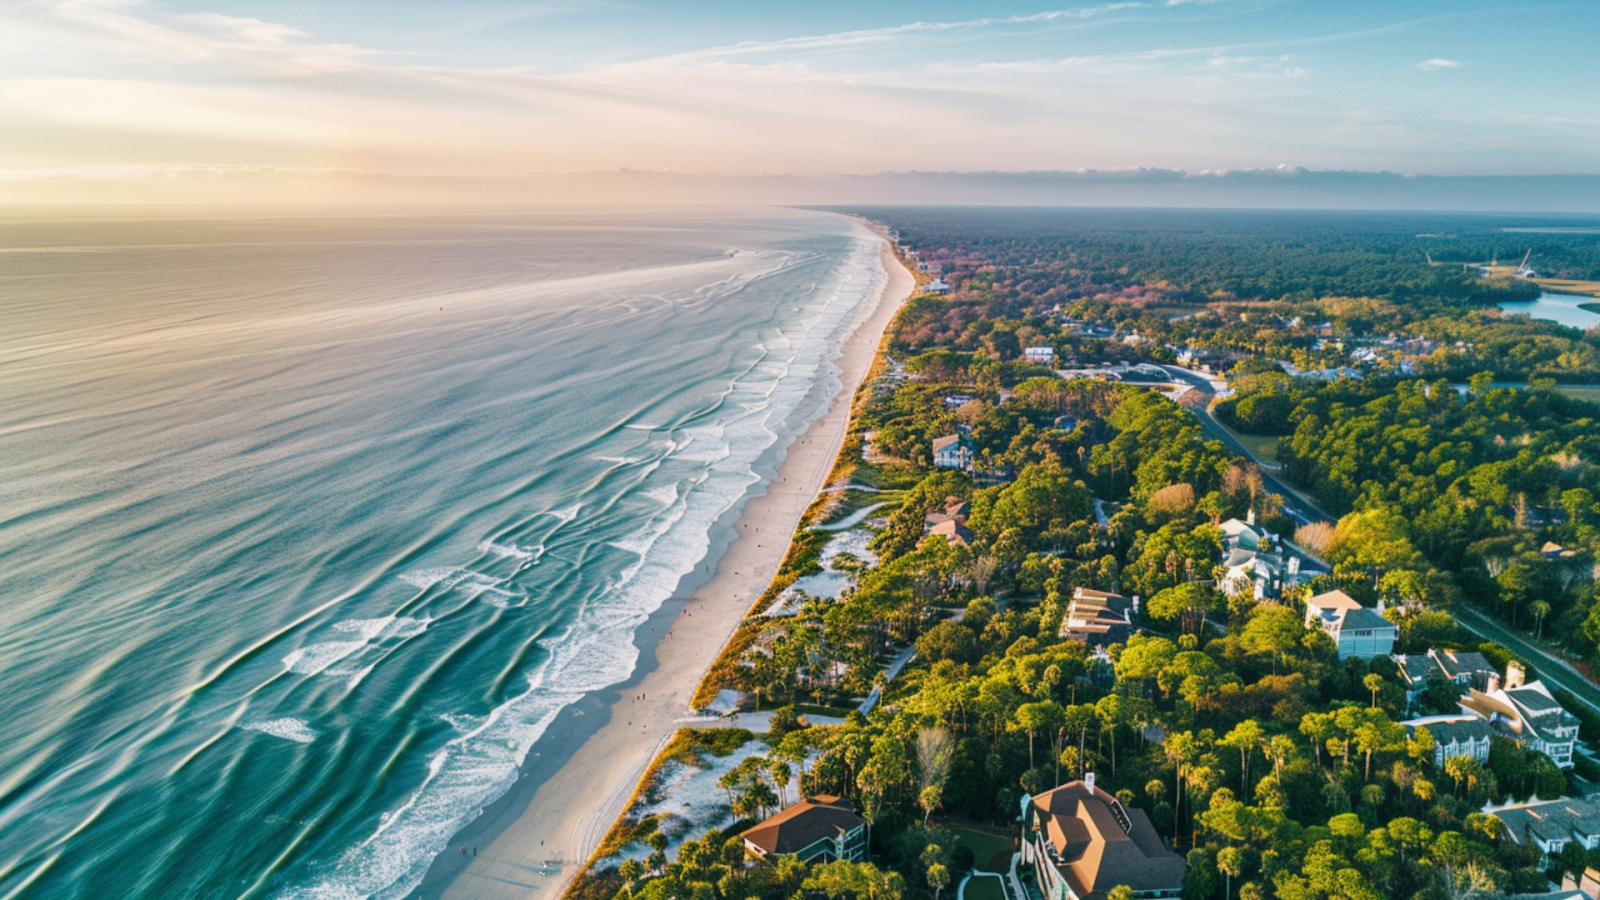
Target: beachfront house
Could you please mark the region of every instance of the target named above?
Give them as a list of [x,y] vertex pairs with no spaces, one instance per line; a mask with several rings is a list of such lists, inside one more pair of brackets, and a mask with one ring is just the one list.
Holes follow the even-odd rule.
[[1383,617],[1381,603],[1378,610],[1367,609],[1341,590],[1336,589],[1313,597],[1307,601],[1305,627],[1321,629],[1335,641],[1340,659],[1355,658],[1370,659],[1377,656],[1390,654],[1398,634],[1398,627]]
[[1186,869],[1185,859],[1167,848],[1142,810],[1127,808],[1117,798],[1095,786],[1093,772],[1083,778],[1036,796],[1022,798],[1022,861],[1035,867],[1043,900],[1104,900],[1113,888],[1126,884],[1138,898],[1174,898],[1180,895]]
[[957,434],[933,439],[933,459],[935,467],[942,469],[969,469],[972,463],[973,456],[970,446],[964,435]]
[[819,795],[794,804],[741,834],[747,854],[753,858],[793,856],[804,862],[863,861],[866,852],[865,823],[849,800],[827,795]]
[[1514,740],[1525,748],[1544,753],[1562,769],[1573,768],[1573,752],[1579,729],[1579,721],[1555,700],[1546,686],[1539,680],[1523,684],[1524,671],[1520,665],[1512,663],[1508,665],[1505,687],[1500,687],[1497,678],[1491,680],[1487,691],[1470,690],[1461,701],[1462,709],[1486,720],[1498,735]]
[[1448,714],[1423,717],[1402,722],[1405,728],[1408,739],[1414,739],[1417,728],[1425,728],[1434,741],[1434,760],[1436,765],[1443,766],[1446,759],[1452,756],[1465,756],[1481,764],[1487,762],[1494,730],[1484,719],[1472,714]]

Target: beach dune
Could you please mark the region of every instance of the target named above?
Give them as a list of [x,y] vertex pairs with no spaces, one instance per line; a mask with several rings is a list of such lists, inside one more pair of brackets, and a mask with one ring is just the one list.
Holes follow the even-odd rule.
[[[718,562],[715,574],[686,600],[641,629],[640,644],[649,644],[654,631],[653,665],[613,695],[579,705],[556,723],[542,742],[550,749],[531,758],[521,786],[474,823],[431,868],[418,895],[456,900],[556,900],[622,810],[658,749],[691,712],[689,704],[698,682],[776,570],[799,520],[826,481],[848,430],[853,394],[870,368],[890,320],[914,287],[914,277],[901,265],[885,239],[880,258],[888,277],[870,312],[845,343],[837,360],[842,386],[824,413],[790,446],[774,481],[746,504],[735,526],[736,536]],[[588,715],[602,723],[586,730],[577,726]],[[571,732],[563,748],[562,724]]]

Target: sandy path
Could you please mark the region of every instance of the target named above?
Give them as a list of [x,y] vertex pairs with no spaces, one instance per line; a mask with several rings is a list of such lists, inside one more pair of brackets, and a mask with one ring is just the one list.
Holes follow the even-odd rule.
[[436,863],[420,895],[458,900],[555,900],[619,814],[655,753],[690,710],[688,704],[698,682],[776,569],[799,519],[824,485],[847,431],[853,394],[872,364],[888,322],[915,285],[912,275],[898,262],[885,240],[881,260],[890,277],[871,315],[848,339],[838,360],[842,387],[828,409],[790,448],[766,494],[750,499],[736,524],[737,533],[712,578],[692,595],[655,650],[656,665],[610,707],[609,718],[550,776],[541,780],[531,799],[493,838],[461,855],[449,851]]

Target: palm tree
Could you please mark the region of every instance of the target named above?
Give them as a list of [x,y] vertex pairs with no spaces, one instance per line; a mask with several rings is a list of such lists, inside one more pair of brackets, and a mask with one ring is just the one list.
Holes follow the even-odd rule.
[[1551,608],[1548,602],[1541,600],[1536,600],[1529,605],[1529,610],[1536,619],[1536,639],[1542,634],[1542,621],[1548,614]]
[[1242,874],[1244,865],[1243,851],[1235,847],[1225,847],[1218,851],[1215,858],[1218,869],[1225,874],[1225,887],[1224,900],[1228,900],[1231,896],[1231,879]]
[[779,799],[771,787],[764,781],[757,779],[750,786],[745,795],[756,805],[760,813],[764,816],[768,810],[777,806]]
[[787,786],[794,772],[785,760],[777,758],[771,758],[768,764],[768,772],[777,788],[779,796],[780,809],[787,806]]
[[644,873],[643,863],[636,859],[626,859],[619,866],[619,874],[631,890]]

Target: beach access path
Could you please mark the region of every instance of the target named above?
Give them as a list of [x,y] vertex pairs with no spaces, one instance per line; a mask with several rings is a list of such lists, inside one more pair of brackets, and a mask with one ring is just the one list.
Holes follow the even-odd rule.
[[[526,805],[500,812],[497,821],[483,824],[492,837],[472,839],[472,853],[445,852],[434,864],[419,896],[455,900],[557,900],[622,811],[651,760],[682,719],[691,715],[689,704],[696,686],[777,569],[801,517],[825,485],[848,430],[854,393],[871,367],[888,324],[914,287],[914,278],[897,259],[885,237],[880,258],[889,277],[870,314],[847,340],[838,359],[841,387],[826,413],[791,445],[774,481],[746,504],[736,525],[737,534],[710,580],[696,590],[654,649],[655,666],[611,706],[608,720],[577,747],[554,774],[541,780]],[[542,744],[560,742],[556,734],[547,734]]]

